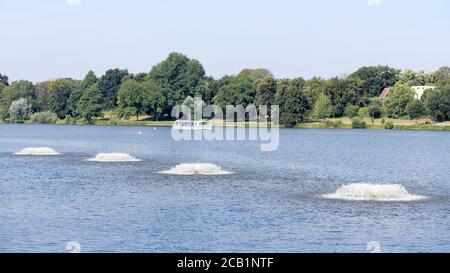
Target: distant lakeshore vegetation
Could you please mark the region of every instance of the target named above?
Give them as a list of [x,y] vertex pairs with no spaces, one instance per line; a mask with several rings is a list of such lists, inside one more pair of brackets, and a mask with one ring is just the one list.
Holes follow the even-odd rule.
[[[183,103],[192,103],[193,97],[201,96],[206,104],[214,104],[224,107],[228,105],[280,105],[280,126],[303,128],[362,128],[432,130],[450,130],[450,68],[445,66],[432,73],[407,69],[403,71],[386,66],[371,66],[363,67],[348,75],[326,79],[316,77],[306,80],[300,77],[292,79],[276,79],[268,69],[244,69],[239,74],[215,79],[207,75],[201,63],[180,53],[171,53],[166,59],[152,68],[150,72],[133,74],[124,69],[111,69],[106,71],[104,75],[98,77],[90,70],[82,81],[69,78],[54,79],[37,83],[21,80],[10,83],[7,76],[0,74],[0,123],[80,124],[131,125],[169,126],[174,122],[170,115],[174,106]],[[411,86],[432,86],[419,97]],[[389,87],[389,96],[379,96]],[[242,123],[241,126],[252,126],[252,123]]]

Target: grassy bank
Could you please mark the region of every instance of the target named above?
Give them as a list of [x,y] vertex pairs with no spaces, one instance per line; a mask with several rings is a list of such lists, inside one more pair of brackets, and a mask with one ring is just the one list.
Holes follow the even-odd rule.
[[[430,119],[409,120],[401,119],[377,119],[366,118],[361,119],[366,123],[367,129],[385,129],[385,124],[388,122],[392,122],[393,130],[420,130],[443,131],[450,131],[450,123],[447,122],[443,123],[438,123],[434,122]],[[352,119],[348,118],[336,118],[332,119],[328,119],[325,121],[321,121],[302,123],[295,127],[299,128],[331,128],[348,129],[352,128]]]
[[[450,122],[438,123],[426,118],[417,120],[395,119],[379,119],[363,118],[362,120],[366,125],[366,129],[386,129],[386,123],[392,123],[392,130],[418,130],[441,131],[450,131]],[[174,121],[154,121],[151,117],[144,115],[139,117],[139,119],[134,118],[130,119],[122,119],[107,111],[103,117],[93,120],[91,124],[94,125],[108,125],[131,126],[169,127],[173,125]],[[294,128],[313,129],[330,129],[334,128],[339,129],[351,129],[353,120],[349,118],[331,118],[324,121],[312,121],[299,124]],[[70,119],[58,120],[54,120],[52,123],[60,125],[86,125],[88,124],[85,120],[79,119]],[[251,128],[259,125],[253,122],[243,122],[227,124],[227,122],[217,121],[213,124],[216,126],[228,126],[247,127]],[[7,122],[0,120],[0,124],[6,124]],[[31,120],[25,123],[32,123]],[[279,127],[284,128],[281,124]]]

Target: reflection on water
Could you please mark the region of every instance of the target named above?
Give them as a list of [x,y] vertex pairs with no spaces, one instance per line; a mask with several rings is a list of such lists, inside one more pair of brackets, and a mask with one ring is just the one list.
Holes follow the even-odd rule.
[[[437,251],[450,252],[450,227],[449,210],[450,170],[449,166],[450,134],[443,132],[409,132],[366,130],[281,130],[280,150],[272,153],[261,153],[258,142],[179,142],[171,140],[169,128],[90,126],[0,125],[0,252],[13,251],[65,252],[68,242],[79,242],[83,252],[107,251],[118,252],[341,252],[366,252],[368,242],[379,242],[383,252],[422,252]],[[319,198],[322,194],[334,194],[368,199],[426,197],[427,199],[408,202],[392,202],[350,201]],[[86,160],[102,153],[115,153],[119,151],[142,162],[91,162]],[[57,156],[18,156],[13,154],[27,147],[49,147],[62,154]],[[197,175],[206,169],[234,172],[232,175]],[[192,173],[196,175],[158,174],[165,170]],[[207,168],[180,163],[208,162]],[[365,180],[369,185],[347,185]]]

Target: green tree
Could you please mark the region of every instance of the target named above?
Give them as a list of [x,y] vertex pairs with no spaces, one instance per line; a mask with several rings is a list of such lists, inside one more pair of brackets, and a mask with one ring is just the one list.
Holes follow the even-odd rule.
[[256,84],[252,78],[246,74],[243,73],[231,79],[229,83],[221,87],[217,94],[213,100],[216,104],[224,108],[228,105],[241,105],[246,108],[250,104],[254,104],[255,100],[256,90]]
[[284,92],[282,100],[283,99],[284,103],[282,109],[280,109],[281,112],[280,121],[284,126],[289,128],[294,126],[299,123],[303,122],[306,118],[310,110],[309,101],[303,93],[301,88],[296,85],[291,83]]
[[404,84],[410,86],[421,86],[430,84],[434,82],[434,76],[433,74],[429,74],[423,71],[421,71],[417,72],[411,69],[406,69],[399,74],[398,83],[400,84]]
[[167,107],[167,102],[164,93],[166,93],[157,83],[151,80],[147,80],[142,83],[142,86],[144,91],[142,103],[144,112],[153,117],[157,121],[163,116]]
[[56,79],[58,80],[53,80],[50,84],[48,88],[49,95],[48,99],[49,109],[53,112],[61,119],[65,118],[69,113],[67,106],[67,102],[72,92],[74,92],[77,88],[77,84],[73,80],[69,79]]
[[49,89],[50,81],[43,81],[45,82],[36,83],[35,85],[36,99],[36,112],[48,111],[49,109]]
[[91,69],[86,75],[82,82],[80,86],[82,90],[84,90],[92,86],[93,85],[97,84],[98,79],[94,72]]
[[441,86],[432,92],[429,93],[426,99],[425,104],[427,111],[432,117],[435,120],[440,122],[450,120],[450,83],[449,85]]
[[92,85],[84,90],[79,100],[78,104],[77,111],[84,119],[90,123],[92,122],[93,118],[101,116],[103,107],[103,102],[102,93],[100,89],[99,89],[97,85]]
[[423,102],[420,100],[414,100],[408,104],[406,108],[406,111],[408,115],[411,119],[417,120],[422,116],[423,116],[425,112],[425,108]]
[[243,69],[238,75],[238,77],[249,77],[255,84],[259,84],[258,83],[266,78],[270,77],[272,78],[274,77],[272,73],[267,69],[263,68],[258,68],[256,69]]
[[385,102],[386,111],[389,117],[394,118],[399,118],[403,117],[407,115],[406,106],[415,100],[415,92],[408,86],[404,84],[398,84],[391,88],[390,94],[388,98]]
[[321,93],[318,98],[310,115],[312,119],[325,119],[330,117],[333,113],[333,107],[331,103],[331,101],[328,96],[327,96],[323,93]]
[[373,119],[376,119],[381,117],[383,112],[381,106],[376,104],[373,104],[368,106],[368,112],[369,116]]
[[433,75],[435,79],[435,83],[441,86],[447,85],[450,84],[450,67],[446,66],[439,68],[439,70],[434,73],[433,74]]
[[258,107],[262,105],[267,105],[270,110],[270,106],[274,104],[275,97],[277,90],[277,85],[276,80],[272,77],[266,77],[256,84],[256,94],[255,103],[257,107]]
[[2,84],[6,86],[9,85],[8,78],[8,76],[4,75],[3,76],[0,72],[0,84]]
[[9,110],[10,121],[16,123],[21,123],[28,119],[28,117],[31,112],[31,106],[27,101],[25,98],[20,98],[17,100],[12,102],[10,107]]
[[5,86],[1,91],[0,96],[0,119],[4,120],[9,117],[9,109],[12,102],[17,100],[21,98],[25,98],[28,103],[32,105],[32,111],[34,111],[36,107],[35,108],[36,100],[36,94],[34,86],[31,82],[22,80],[13,82],[9,86]]
[[105,75],[102,76],[98,81],[98,87],[102,93],[104,105],[105,109],[114,109],[117,105],[117,93],[122,83],[124,78],[128,75],[128,71],[119,69],[111,69],[106,71]]
[[360,108],[358,106],[354,105],[348,104],[346,108],[345,107],[344,115],[350,118],[354,118],[354,117],[358,116],[359,110]]
[[211,103],[213,98],[216,95],[211,91],[213,91],[210,86],[210,84],[207,80],[203,80],[197,87],[195,92],[195,96],[198,97],[200,96],[207,104]]
[[146,79],[155,82],[165,98],[166,104],[164,111],[166,114],[170,114],[173,107],[179,103],[183,102],[187,96],[195,96],[198,86],[202,84],[205,79],[205,70],[198,60],[190,59],[185,55],[178,53],[171,53],[166,60],[165,60],[153,67]]
[[317,100],[321,94],[325,92],[325,85],[326,81],[319,77],[314,77],[309,80],[306,81],[304,88],[304,93],[305,95],[308,99],[310,105],[315,105]]
[[79,83],[78,82],[70,94],[67,100],[66,111],[67,109],[66,114],[74,118],[78,117],[81,115],[78,111],[78,104],[80,99],[83,94],[84,90],[85,90],[90,87],[84,88],[86,89],[81,88]]
[[396,82],[398,78],[399,71],[393,68],[386,66],[366,66],[360,68],[355,72],[350,75],[349,78],[355,78],[363,81],[360,87],[361,91],[357,92],[362,96],[367,97],[371,97],[378,96],[382,90],[386,87],[393,86]]
[[137,120],[139,120],[139,116],[143,111],[144,107],[143,102],[144,89],[142,85],[135,80],[131,79],[124,82],[120,88],[118,92],[118,103],[119,115],[122,117],[128,117],[131,115],[135,115]]
[[329,96],[334,107],[334,116],[339,117],[343,115],[348,104],[356,105],[360,100],[359,90],[361,89],[361,80],[353,78],[341,79],[343,78],[334,77],[326,82],[325,87],[325,95]]

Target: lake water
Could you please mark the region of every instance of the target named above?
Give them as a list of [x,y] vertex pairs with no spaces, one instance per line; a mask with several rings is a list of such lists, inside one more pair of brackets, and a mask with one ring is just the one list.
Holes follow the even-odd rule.
[[[450,252],[450,133],[364,130],[281,130],[280,149],[275,152],[260,152],[260,143],[251,141],[179,142],[172,140],[169,128],[135,127],[24,125],[0,125],[0,252],[66,252],[67,242],[78,241],[82,252],[367,252],[368,242],[378,242],[382,252]],[[385,184],[401,184],[409,193],[400,192],[400,197],[421,196],[427,198],[407,201],[380,201],[369,192],[367,201],[328,199],[322,195],[335,193],[340,187],[352,183]],[[212,163],[233,174],[224,175],[175,175],[171,172],[159,174],[183,163]],[[142,161],[118,163],[89,161],[98,153],[126,153]],[[62,154],[51,156],[26,156],[13,154],[27,147],[49,147]],[[365,186],[350,189],[356,197]]]

